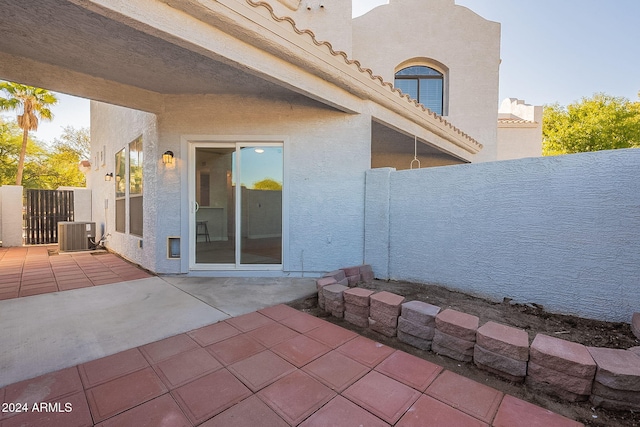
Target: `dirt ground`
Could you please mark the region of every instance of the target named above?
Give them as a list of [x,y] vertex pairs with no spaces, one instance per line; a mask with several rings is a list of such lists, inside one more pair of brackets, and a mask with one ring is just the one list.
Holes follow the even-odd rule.
[[[509,301],[498,303],[478,298],[438,286],[401,282],[376,280],[373,284],[359,286],[374,290],[384,290],[405,296],[407,301],[418,300],[444,308],[450,308],[480,317],[481,325],[491,320],[496,322],[513,326],[527,331],[531,342],[537,333],[541,333],[576,342],[589,346],[625,349],[640,345],[640,341],[633,335],[629,324],[602,322],[570,316],[547,313],[540,307],[516,304]],[[516,384],[479,369],[472,363],[464,363],[430,352],[420,350],[399,341],[395,338],[389,338],[365,328],[360,328],[345,321],[331,316],[317,307],[317,297],[293,303],[293,307],[324,319],[382,343],[430,361],[459,374],[581,422],[588,426],[611,426],[640,427],[640,413],[629,411],[612,411],[594,407],[588,402],[570,403],[532,389],[523,384]]]

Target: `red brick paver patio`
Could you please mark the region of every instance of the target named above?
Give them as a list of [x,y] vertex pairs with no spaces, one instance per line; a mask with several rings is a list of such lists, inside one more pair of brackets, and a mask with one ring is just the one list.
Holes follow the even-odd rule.
[[581,424],[446,370],[432,363],[360,336],[353,332],[283,305],[277,305],[113,355],[1,388],[0,402],[19,403],[29,412],[0,414],[0,427],[33,426],[226,426],[390,426],[517,426],[521,425],[546,427],[577,426]]
[[84,252],[49,255],[49,250],[58,246],[31,246],[29,247],[20,247],[0,248],[0,300],[74,289],[150,277],[149,273],[127,262],[112,253],[94,253]]

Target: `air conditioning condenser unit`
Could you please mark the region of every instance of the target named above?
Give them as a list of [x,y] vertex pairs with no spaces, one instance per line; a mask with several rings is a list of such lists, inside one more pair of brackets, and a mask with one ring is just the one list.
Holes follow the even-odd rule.
[[58,222],[58,236],[59,252],[81,251],[88,250],[92,247],[90,239],[95,238],[96,230],[96,226],[95,222]]

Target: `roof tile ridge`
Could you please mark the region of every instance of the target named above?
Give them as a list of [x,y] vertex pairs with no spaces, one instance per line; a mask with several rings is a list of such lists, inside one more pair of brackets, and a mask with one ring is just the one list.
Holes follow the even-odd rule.
[[347,65],[355,65],[359,72],[368,74],[372,80],[378,80],[381,85],[385,86],[423,111],[432,116],[479,148],[484,146],[473,138],[456,127],[441,116],[431,110],[398,89],[391,83],[384,80],[381,76],[377,75],[369,68],[363,67],[359,60],[349,58],[346,52],[340,50],[336,51],[330,42],[326,41],[319,41],[314,32],[308,29],[299,29],[294,19],[288,16],[281,17],[275,14],[273,7],[270,4],[260,0],[245,0],[249,5],[256,8],[263,7],[267,9],[274,21],[281,22],[288,22],[296,33],[300,35],[308,35],[316,46],[325,46],[333,56],[337,57],[341,56]]
[[509,123],[528,124],[537,124],[539,123],[535,121],[518,118],[519,119],[509,118],[498,118],[498,121],[504,123]]

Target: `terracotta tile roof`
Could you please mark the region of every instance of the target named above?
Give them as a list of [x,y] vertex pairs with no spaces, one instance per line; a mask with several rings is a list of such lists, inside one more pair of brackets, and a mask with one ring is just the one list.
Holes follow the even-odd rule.
[[399,97],[412,104],[437,120],[457,133],[479,149],[483,149],[483,145],[470,136],[436,113],[432,111],[416,100],[403,93],[391,83],[386,81],[380,75],[375,75],[371,69],[363,67],[361,63],[357,60],[350,59],[344,51],[335,51],[329,41],[318,41],[314,33],[308,29],[299,29],[293,18],[287,16],[281,17],[276,15],[271,5],[262,1],[245,0],[251,7],[263,7],[267,9],[274,20],[278,22],[287,21],[295,32],[300,35],[308,35],[316,46],[325,46],[333,56],[342,57],[344,61],[347,65],[354,65],[362,74],[368,74],[371,79],[378,82],[383,86],[396,93]]
[[537,124],[537,122],[523,119],[515,118],[498,118],[498,123],[503,124]]

